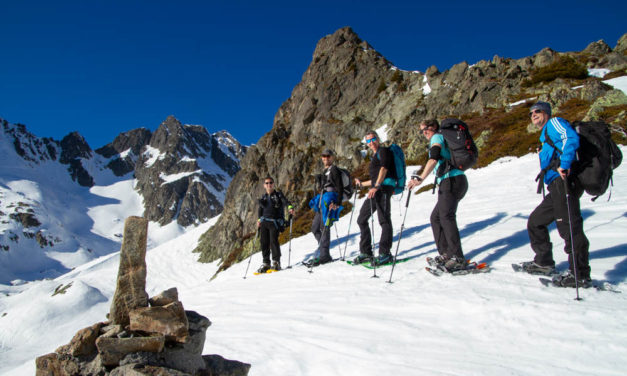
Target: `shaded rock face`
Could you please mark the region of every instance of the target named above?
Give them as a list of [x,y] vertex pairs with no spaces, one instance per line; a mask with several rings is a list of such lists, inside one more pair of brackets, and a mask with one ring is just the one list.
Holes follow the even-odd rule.
[[[228,267],[229,262],[244,258],[255,229],[257,201],[263,191],[261,181],[268,174],[275,179],[277,188],[283,191],[297,208],[305,208],[312,195],[313,176],[322,169],[318,156],[324,148],[335,149],[337,165],[352,170],[363,162],[360,151],[366,148],[360,141],[368,129],[376,129],[387,124],[387,137],[402,146],[408,159],[416,159],[424,152],[427,141],[417,132],[420,120],[431,118],[460,117],[465,114],[483,114],[486,110],[507,108],[522,98],[539,98],[558,105],[581,95],[559,80],[531,87],[523,87],[523,81],[530,79],[535,72],[558,60],[564,54],[546,48],[529,57],[514,59],[496,56],[490,61],[480,61],[472,65],[462,62],[441,73],[434,65],[424,73],[399,70],[349,28],[345,27],[321,39],[316,46],[311,62],[289,99],[282,104],[275,115],[272,129],[250,148],[241,162],[241,170],[237,173],[227,191],[224,210],[217,224],[204,234],[196,250],[201,253],[200,260],[208,263],[216,259],[231,260],[222,265]],[[624,59],[624,54],[613,51],[603,42],[595,42],[583,53],[566,53],[588,60],[590,66],[618,66]],[[594,85],[585,94],[600,93],[608,89],[592,80],[583,86]],[[621,37],[620,48],[626,44]]]
[[144,146],[148,144],[152,135],[148,129],[140,128],[126,132],[117,136],[112,143],[95,150],[95,152],[110,160],[107,165],[113,172],[117,176],[123,176],[135,170],[136,162]]
[[92,151],[91,149],[83,137],[77,132],[72,132],[63,138],[60,143],[61,149],[60,162],[69,165],[68,170],[73,180],[78,182],[81,186],[90,187],[94,185],[94,180],[87,170],[83,166],[82,159],[90,159],[92,156]]

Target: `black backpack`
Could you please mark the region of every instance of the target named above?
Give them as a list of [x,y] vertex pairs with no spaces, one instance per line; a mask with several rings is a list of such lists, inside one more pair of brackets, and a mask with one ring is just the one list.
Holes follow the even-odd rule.
[[438,174],[440,176],[452,169],[458,169],[464,171],[474,166],[478,158],[478,149],[469,131],[468,125],[458,119],[452,118],[448,118],[442,121],[438,132],[442,134],[451,153],[451,160],[446,163],[447,166],[443,172]]
[[[575,178],[577,183],[590,195],[595,196],[592,201],[596,200],[599,196],[604,194],[612,182],[613,169],[617,168],[622,161],[622,154],[620,150],[611,138],[611,133],[607,123],[596,121],[587,122],[581,121],[576,121],[571,125],[578,132],[580,145],[577,151],[577,157],[571,167],[571,173]],[[547,143],[555,149],[560,156],[561,150],[557,149],[552,141],[547,136]]]
[[[347,199],[353,196],[353,189],[351,176],[349,171],[343,168],[336,166],[335,167],[340,171],[342,187],[343,197]],[[325,185],[327,181],[327,176],[323,174],[319,174],[315,176],[316,181],[316,185],[315,189],[322,189]]]
[[353,194],[353,187],[350,172],[344,168],[336,167],[340,170],[342,179],[342,183],[343,197],[347,198],[348,200]]

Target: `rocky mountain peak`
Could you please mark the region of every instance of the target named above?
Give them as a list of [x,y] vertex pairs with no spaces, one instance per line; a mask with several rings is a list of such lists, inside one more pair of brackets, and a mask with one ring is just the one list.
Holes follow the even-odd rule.
[[[173,116],[169,116],[151,136],[148,146],[139,157],[134,171],[138,180],[137,187],[144,197],[146,205],[145,218],[165,224],[173,220],[184,226],[204,221],[220,213],[223,207],[224,195],[233,175],[239,170],[239,159],[245,152],[245,148],[224,130],[217,135],[210,135],[204,127],[195,125],[184,125]],[[224,144],[219,140],[228,140]]]
[[356,47],[359,47],[365,50],[369,50],[373,48],[366,42],[360,39],[360,37],[355,33],[351,27],[346,26],[337,30],[337,31],[330,35],[324,37],[318,42],[314,51],[313,58],[314,63],[319,58],[325,55],[332,55],[337,54],[341,50],[352,50]]
[[83,136],[76,132],[72,132],[63,138],[60,143],[62,150],[60,159],[61,163],[67,163],[73,159],[80,158],[90,158],[92,155],[92,151],[90,147],[87,143]]
[[588,45],[582,52],[585,53],[595,56],[601,56],[610,53],[612,50],[610,46],[603,40],[598,40],[600,41],[593,42]]
[[81,162],[81,159],[88,159],[92,157],[92,151],[91,149],[83,137],[77,132],[72,132],[63,138],[60,143],[61,149],[60,162],[69,165],[68,170],[73,180],[77,181],[81,186],[90,187],[94,185],[94,179],[84,167]]

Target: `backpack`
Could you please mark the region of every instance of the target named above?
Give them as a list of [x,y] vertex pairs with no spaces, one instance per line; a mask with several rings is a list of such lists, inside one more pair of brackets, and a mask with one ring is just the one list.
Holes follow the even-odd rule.
[[389,147],[393,154],[397,178],[395,179],[391,178],[387,178],[383,181],[382,185],[389,185],[394,187],[394,195],[402,193],[404,191],[406,179],[406,175],[405,170],[406,170],[405,157],[401,147],[396,144],[391,144]]
[[478,158],[478,149],[469,131],[467,124],[458,119],[452,118],[448,118],[442,121],[438,132],[443,135],[451,154],[451,160],[446,163],[448,165],[444,173],[452,169],[457,169],[464,171],[474,166]]
[[[572,174],[581,187],[590,195],[595,196],[592,201],[596,200],[599,196],[604,194],[612,181],[613,169],[617,168],[622,161],[622,154],[620,150],[611,138],[611,133],[606,123],[602,122],[593,122],[575,121],[572,126],[579,136],[579,140],[580,144],[577,150],[577,157],[572,166]],[[547,138],[547,143],[555,149],[559,155],[562,151],[557,149],[551,139]]]
[[353,187],[350,172],[344,168],[336,167],[340,170],[342,179],[342,183],[343,197],[348,198],[352,197],[353,193]]
[[[335,167],[340,171],[342,187],[341,188],[343,193],[343,197],[348,199],[348,198],[352,197],[353,193],[353,189],[351,176],[349,171],[343,168],[336,166]],[[326,176],[324,174],[316,175],[316,187],[322,188],[326,184],[327,180]]]

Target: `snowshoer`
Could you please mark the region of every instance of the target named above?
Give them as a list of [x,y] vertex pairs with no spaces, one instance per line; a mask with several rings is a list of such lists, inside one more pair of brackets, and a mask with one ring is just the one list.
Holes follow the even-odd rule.
[[334,152],[330,149],[325,149],[321,155],[322,162],[324,166],[324,170],[322,174],[317,176],[317,190],[321,193],[313,199],[314,205],[315,215],[312,223],[311,230],[319,244],[319,252],[318,257],[311,261],[310,266],[318,266],[333,261],[329,251],[330,241],[330,227],[335,219],[338,217],[342,207],[340,206],[343,200],[348,198],[343,196],[343,188],[342,173],[338,167],[334,165]]
[[[394,193],[394,186],[383,184],[385,179],[396,180],[397,176],[393,152],[387,147],[380,146],[380,139],[375,130],[366,132],[365,138],[366,144],[373,153],[369,167],[370,180],[363,182],[356,178],[354,184],[370,188],[367,195],[367,199],[361,208],[357,221],[360,228],[360,254],[352,261],[357,264],[371,261],[378,265],[392,261],[391,249],[393,236],[391,216],[391,198]],[[372,237],[368,221],[374,211],[376,211],[381,229],[381,235],[379,243],[379,256],[374,259]]]
[[458,205],[465,195],[468,189],[468,182],[464,172],[447,163],[451,159],[451,154],[443,135],[438,132],[439,124],[436,119],[424,120],[420,125],[420,130],[429,141],[429,159],[420,175],[413,175],[407,186],[410,190],[420,185],[430,173],[434,172],[436,176],[435,182],[438,189],[438,199],[430,217],[430,221],[436,246],[439,253],[434,259],[450,272],[466,269],[466,263],[462,249],[460,236],[456,219],[456,213]]
[[[289,213],[293,215],[294,211],[292,206],[282,192],[275,190],[273,178],[268,176],[264,180],[264,186],[266,193],[259,199],[258,218],[257,226],[260,231],[260,239],[263,262],[262,266],[258,270],[259,273],[265,273],[270,269],[281,270],[280,262],[281,254],[278,238],[284,219],[284,209],[288,208]],[[271,253],[273,262],[271,266],[270,262],[270,257]]]
[[[542,178],[549,192],[530,215],[527,224],[531,247],[535,253],[534,260],[522,264],[523,269],[529,273],[550,275],[555,273],[555,262],[553,258],[552,247],[547,226],[555,220],[560,237],[565,241],[564,251],[568,254],[570,269],[554,279],[560,286],[569,287],[584,286],[590,283],[589,242],[584,232],[579,199],[584,191],[570,174],[571,164],[576,160],[576,151],[579,146],[579,137],[568,121],[558,117],[551,117],[551,107],[549,103],[539,101],[532,106],[529,113],[532,123],[541,130],[540,140],[542,147],[539,156],[542,171],[538,178]],[[554,147],[547,141],[550,137]],[[555,152],[557,147],[562,153]]]

